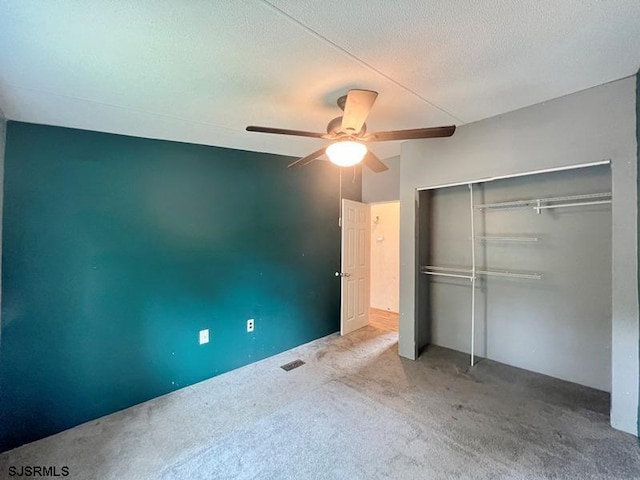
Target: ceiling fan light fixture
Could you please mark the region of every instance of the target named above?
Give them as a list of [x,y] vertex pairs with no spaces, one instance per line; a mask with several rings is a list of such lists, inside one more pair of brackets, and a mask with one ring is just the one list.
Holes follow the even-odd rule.
[[329,145],[326,149],[326,153],[332,163],[342,167],[347,167],[355,165],[361,162],[368,151],[366,146],[361,143],[353,141],[340,141]]
[[343,111],[343,115],[335,118],[329,122],[325,133],[250,125],[246,127],[246,131],[316,138],[330,140],[335,142],[289,164],[287,168],[306,166],[326,153],[332,163],[342,167],[355,165],[361,162],[373,172],[380,172],[388,170],[387,166],[361,142],[377,142],[447,137],[452,136],[456,129],[455,125],[367,133],[366,121],[378,95],[374,90],[351,89],[346,95],[340,97],[337,102],[339,108]]

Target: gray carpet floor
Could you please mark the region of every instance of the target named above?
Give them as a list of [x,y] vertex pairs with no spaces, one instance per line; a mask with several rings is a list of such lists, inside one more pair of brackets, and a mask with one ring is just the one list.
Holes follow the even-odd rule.
[[[397,333],[366,327],[345,337],[332,335],[290,351],[19,448],[0,455],[0,479],[12,465],[68,465],[70,479],[437,479],[462,478],[485,479],[611,479],[640,478],[640,449],[636,438],[608,427],[608,394],[486,360],[469,369],[466,355],[434,346],[415,362],[397,356]],[[278,367],[297,358],[307,363],[288,373]]]

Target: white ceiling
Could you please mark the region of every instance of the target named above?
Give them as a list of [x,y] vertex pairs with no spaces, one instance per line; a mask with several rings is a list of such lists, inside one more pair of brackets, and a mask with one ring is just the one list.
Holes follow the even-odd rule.
[[[640,66],[640,0],[349,0],[216,0],[111,0],[0,0],[0,107],[8,119],[139,136],[302,156],[322,145],[320,140],[244,132],[246,124],[323,131],[328,121],[340,113],[334,102],[353,86],[381,92],[367,123],[370,131],[468,123],[635,74]],[[381,158],[399,153],[399,141],[377,144],[372,148]]]

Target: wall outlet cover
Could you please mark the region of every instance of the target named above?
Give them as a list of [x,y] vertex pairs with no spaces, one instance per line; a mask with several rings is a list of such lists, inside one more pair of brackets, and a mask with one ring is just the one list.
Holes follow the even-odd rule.
[[251,319],[247,320],[247,332],[253,332],[254,330],[254,324],[255,320],[254,319]]
[[199,343],[200,345],[209,343],[209,329],[204,329],[199,332]]

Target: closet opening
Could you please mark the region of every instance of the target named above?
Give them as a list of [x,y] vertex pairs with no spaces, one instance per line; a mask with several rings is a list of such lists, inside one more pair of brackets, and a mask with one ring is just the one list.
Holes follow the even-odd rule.
[[611,171],[609,162],[591,166],[419,190],[417,199],[416,336],[421,351],[435,345],[467,354],[469,368],[487,359],[606,392],[611,392],[612,258]]

